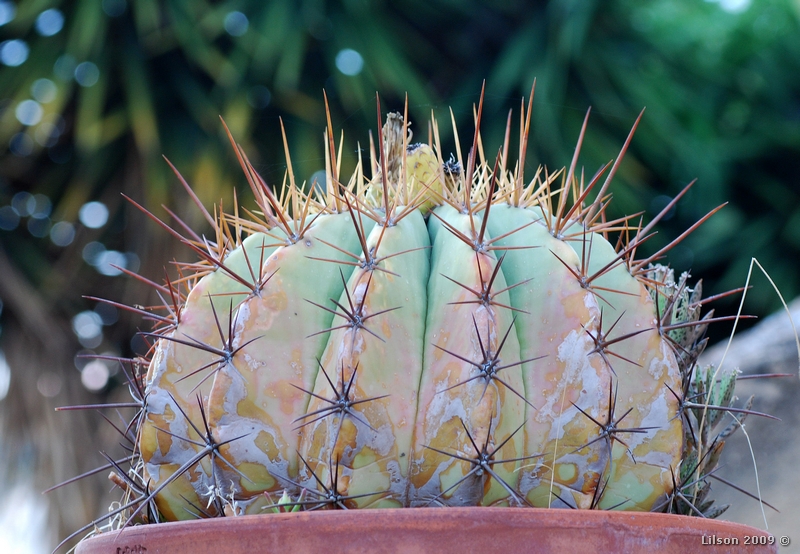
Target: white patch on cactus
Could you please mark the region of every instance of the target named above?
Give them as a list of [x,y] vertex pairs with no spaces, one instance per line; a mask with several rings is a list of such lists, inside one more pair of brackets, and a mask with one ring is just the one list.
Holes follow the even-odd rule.
[[372,431],[372,435],[367,444],[378,453],[385,456],[389,454],[395,443],[394,430],[391,424],[387,423]]
[[596,369],[591,365],[591,352],[593,345],[585,332],[581,329],[570,331],[558,348],[558,360],[564,364],[564,371],[553,392],[547,397],[547,404],[538,408],[535,417],[540,421],[546,421],[550,418],[554,418],[561,424],[552,426],[548,440],[558,439],[562,437],[563,427],[577,415],[583,416],[568,402],[563,407],[561,403],[564,392],[572,383],[583,382],[580,401],[586,396],[586,403],[580,405],[592,415],[597,402],[599,379]]
[[521,469],[522,474],[521,474],[518,485],[518,489],[522,496],[526,497],[530,491],[541,485],[541,479],[542,471],[546,463],[547,463],[542,456],[533,460],[528,460]]
[[670,367],[667,361],[672,354],[667,351],[666,340],[660,340],[659,342],[660,350],[659,355],[653,355],[650,359],[646,369],[654,381],[659,382],[663,381],[665,377],[670,371]]
[[[153,387],[148,391],[146,407],[148,413],[163,415],[165,412],[167,404],[174,404],[168,392],[165,389],[157,387]],[[174,405],[172,409],[174,410]]]
[[[672,416],[669,404],[671,393],[665,388],[657,397],[649,399],[649,405],[638,407],[639,414],[644,414],[641,420],[640,427],[653,427],[645,433],[631,433],[625,439],[631,451],[635,451],[639,446],[653,440],[660,431],[668,429]],[[645,456],[636,456],[636,461],[662,467],[669,467],[673,462],[671,454],[662,453],[651,449]],[[621,426],[625,426],[623,421]]]
[[[265,452],[255,443],[262,431],[271,437],[274,444],[281,444],[283,439],[281,431],[270,426],[268,422],[244,416],[238,413],[238,407],[241,401],[247,398],[247,382],[235,367],[229,363],[218,369],[219,373],[229,379],[230,383],[225,393],[223,404],[224,415],[218,419],[214,428],[217,439],[221,442],[232,439],[237,439],[227,444],[226,455],[235,467],[245,463],[257,464],[267,469],[272,476],[290,480],[289,469],[289,461],[283,457],[280,448],[271,453]],[[236,481],[240,481],[238,474],[232,474]],[[223,471],[229,472],[228,468],[224,466]],[[280,485],[287,485],[284,480]]]
[[[463,421],[467,421],[468,417],[467,411],[463,403],[463,399],[459,397],[452,398],[443,393],[435,394],[427,412],[426,423],[433,429],[437,429],[453,418],[459,418]],[[443,390],[446,387],[442,386],[439,390]]]
[[402,498],[405,494],[405,488],[406,476],[404,476],[399,463],[395,460],[390,460],[386,465],[386,469],[390,475],[391,491],[395,498]]
[[[356,362],[364,351],[365,347],[365,338],[363,333],[358,330],[352,329],[345,332],[345,338],[339,342],[337,351],[334,356],[333,360],[347,360],[349,364],[344,367],[351,370],[354,369],[354,365],[349,365],[350,361],[355,360]],[[340,367],[330,368],[331,371],[339,372]],[[334,381],[338,385],[342,384],[338,381]]]
[[240,337],[248,326],[247,324],[251,316],[250,302],[243,302],[237,307],[235,315],[234,333],[236,337]]
[[223,375],[229,378],[231,383],[226,390],[223,407],[224,412],[228,414],[238,414],[238,404],[247,397],[247,384],[237,369],[230,363],[226,363],[218,369],[219,374]]
[[[167,359],[172,356],[173,343],[168,341],[162,341],[161,348],[157,348],[150,363],[147,376],[146,386],[147,390],[155,389],[167,370]],[[165,346],[163,343],[167,343]]]

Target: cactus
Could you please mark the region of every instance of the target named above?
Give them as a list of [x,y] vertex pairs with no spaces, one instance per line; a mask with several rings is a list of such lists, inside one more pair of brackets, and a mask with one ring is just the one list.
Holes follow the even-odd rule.
[[587,183],[576,171],[580,141],[569,169],[551,173],[542,168],[527,182],[523,175],[531,104],[521,116],[520,156],[510,170],[508,135],[496,158],[486,158],[477,129],[465,164],[461,154],[444,161],[433,119],[433,144],[413,144],[409,125],[401,114],[389,114],[371,158],[372,179],[366,179],[361,160],[351,178],[343,179],[331,134],[326,145],[327,179],[324,188],[297,185],[289,158],[286,182],[278,195],[263,181],[230,137],[259,208],[247,218],[221,213],[213,219],[215,240],[181,235],[158,221],[200,255],[200,262],[185,265],[182,279],[154,285],[167,300],[165,311],[130,308],[156,321],[149,358],[132,362],[129,377],[138,412],[131,426],[134,446],[130,472],[112,462],[128,496],[111,512],[125,521],[171,520],[309,509],[487,505],[663,511],[716,515],[722,512],[707,499],[708,482],[730,428],[716,438],[710,433],[726,409],[741,420],[751,409],[731,409],[735,373],[727,372],[718,383],[713,368],[696,368],[707,324],[725,318],[701,317],[701,289],[658,262],[668,248],[640,261],[636,251],[671,204],[645,228],[628,218],[607,220],[608,186],[626,150]]

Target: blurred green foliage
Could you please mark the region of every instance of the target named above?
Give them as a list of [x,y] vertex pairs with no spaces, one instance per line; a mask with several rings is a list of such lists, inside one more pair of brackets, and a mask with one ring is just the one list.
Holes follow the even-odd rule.
[[[285,124],[296,175],[307,181],[323,167],[324,89],[330,102],[333,127],[345,131],[345,167],[352,168],[377,124],[375,92],[380,91],[383,111],[402,110],[406,92],[417,138],[425,140],[431,110],[436,111],[446,149],[454,148],[447,107],[451,105],[465,144],[473,132],[472,111],[485,78],[487,84],[482,133],[487,155],[500,146],[509,110],[514,110],[512,128],[516,130],[521,103],[536,78],[533,124],[526,169],[530,177],[540,163],[556,169],[568,164],[587,108],[593,109],[580,161],[589,176],[616,155],[642,107],[647,109],[613,187],[612,217],[643,210],[649,219],[692,179],[699,180],[640,254],[656,251],[722,201],[732,203],[670,253],[671,264],[704,277],[708,294],[742,286],[751,257],[757,255],[788,299],[800,292],[800,0],[553,0],[549,2],[520,0],[217,0],[0,0],[0,339],[9,360],[32,359],[24,349],[48,351],[43,367],[12,367],[11,390],[0,405],[19,429],[18,440],[39,453],[23,465],[75,474],[87,468],[65,463],[65,456],[86,457],[75,444],[118,442],[65,416],[48,417],[37,399],[62,404],[97,401],[76,383],[72,357],[78,349],[130,356],[137,317],[124,317],[112,327],[119,314],[81,297],[90,295],[143,305],[151,292],[110,265],[124,265],[158,282],[166,260],[193,258],[120,197],[122,192],[166,218],[164,203],[196,229],[207,225],[161,157],[166,156],[186,177],[206,206],[221,200],[231,209],[235,187],[242,205],[253,204],[218,117],[222,116],[268,183],[280,184],[286,170],[279,119]],[[748,312],[763,315],[779,307],[775,295],[763,281],[749,293]],[[75,495],[61,499],[60,536],[95,516],[74,510]],[[107,206],[111,217],[89,217],[92,200]],[[31,447],[29,429],[51,429]],[[721,312],[732,313],[738,298],[716,303]],[[40,477],[42,488],[64,477]],[[113,396],[114,386],[99,390]]]
[[[323,167],[324,88],[330,100],[334,127],[344,129],[347,163],[355,164],[356,144],[367,145],[367,130],[376,128],[375,91],[380,91],[384,110],[401,110],[406,92],[416,135],[424,138],[431,109],[446,123],[450,105],[465,138],[472,134],[472,107],[486,78],[487,94],[483,131],[487,152],[499,146],[509,108],[516,128],[521,99],[537,79],[528,175],[542,162],[553,169],[568,164],[586,108],[593,107],[581,161],[589,175],[615,155],[642,106],[647,109],[614,188],[614,215],[646,209],[649,218],[693,177],[699,181],[648,247],[655,250],[722,201],[732,204],[672,252],[672,264],[705,277],[711,293],[741,285],[751,256],[757,255],[789,298],[799,293],[800,209],[800,3],[790,0],[656,0],[645,3],[632,0],[476,1],[274,0],[270,1],[108,0],[25,0],[17,4],[2,1],[7,17],[0,33],[0,139],[0,207],[7,205],[0,238],[12,261],[65,318],[89,306],[77,293],[120,298],[121,278],[98,274],[81,252],[93,240],[141,261],[142,271],[157,280],[163,237],[119,197],[121,191],[155,210],[164,203],[193,225],[203,226],[200,214],[189,204],[162,155],[177,165],[207,205],[220,200],[231,207],[234,186],[248,205],[246,188],[220,124],[221,115],[269,183],[280,184],[286,168],[278,118],[285,122],[296,172],[306,180]],[[21,190],[48,198],[53,208],[31,225],[24,212],[14,228],[13,199]],[[84,228],[78,220],[79,209],[89,200],[102,200],[112,210],[109,224],[99,229]],[[752,292],[751,311],[764,315],[778,305],[772,292],[761,286]],[[76,236],[68,246],[54,245],[50,226],[60,221],[73,224]],[[54,266],[81,280],[79,290],[55,286]],[[12,56],[21,43],[29,51],[19,65]],[[448,124],[441,125],[446,144],[452,145]]]

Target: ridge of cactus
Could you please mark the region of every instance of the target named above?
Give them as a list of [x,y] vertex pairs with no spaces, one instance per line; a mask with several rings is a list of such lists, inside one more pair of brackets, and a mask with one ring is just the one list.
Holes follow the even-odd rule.
[[225,126],[257,207],[206,210],[174,167],[176,174],[214,231],[210,239],[177,220],[175,229],[137,205],[196,254],[199,260],[178,265],[179,277],[159,283],[138,276],[157,290],[165,306],[126,308],[152,322],[147,357],[121,361],[131,390],[135,415],[122,432],[132,453],[91,473],[108,470],[124,495],[104,519],[90,523],[73,537],[104,521],[112,530],[138,523],[302,510],[476,505],[656,511],[715,517],[725,510],[707,497],[725,440],[737,424],[715,431],[725,412],[740,422],[752,411],[752,399],[742,408],[733,407],[736,372],[696,366],[708,324],[727,319],[701,314],[703,289],[659,262],[665,253],[714,213],[715,209],[664,249],[642,260],[636,252],[672,204],[643,228],[638,215],[608,221],[609,185],[628,148],[641,113],[616,159],[587,182],[577,167],[588,111],[569,167],[553,173],[540,167],[527,182],[524,173],[533,91],[520,116],[520,149],[516,165],[509,161],[511,117],[496,158],[486,158],[480,133],[483,93],[475,110],[475,131],[466,158],[458,144],[453,156],[442,153],[436,118],[431,117],[431,143],[415,143],[406,113],[378,114],[377,144],[345,180],[329,116],[325,139],[326,183],[309,188],[296,182],[287,145],[287,176],[277,191],[262,179]]

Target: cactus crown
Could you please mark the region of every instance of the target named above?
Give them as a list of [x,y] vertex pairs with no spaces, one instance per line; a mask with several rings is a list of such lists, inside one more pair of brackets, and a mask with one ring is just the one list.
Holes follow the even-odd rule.
[[[495,158],[487,158],[477,129],[467,154],[443,157],[434,118],[429,143],[414,143],[405,115],[390,113],[370,150],[369,179],[362,160],[349,180],[340,174],[341,156],[330,130],[326,136],[326,183],[308,189],[296,183],[287,147],[288,176],[278,194],[259,176],[241,148],[230,138],[258,207],[245,215],[203,211],[213,230],[213,238],[178,232],[151,214],[153,219],[194,251],[200,260],[179,266],[181,278],[151,284],[166,301],[162,307],[128,309],[154,322],[148,359],[123,360],[137,412],[123,433],[132,445],[133,455],[107,465],[125,496],[110,513],[113,528],[132,523],[306,509],[458,505],[523,506],[664,511],[713,517],[723,512],[706,497],[724,440],[736,424],[715,435],[714,428],[726,411],[740,422],[750,409],[731,409],[736,374],[696,365],[713,312],[701,317],[701,288],[657,262],[672,245],[642,260],[636,251],[671,204],[644,228],[635,217],[607,220],[608,186],[629,144],[588,182],[577,171],[578,147],[568,169],[552,173],[541,167],[528,182],[523,176],[531,103],[521,116],[519,157],[513,168],[509,161],[509,133]],[[482,97],[475,119],[480,124]]]

